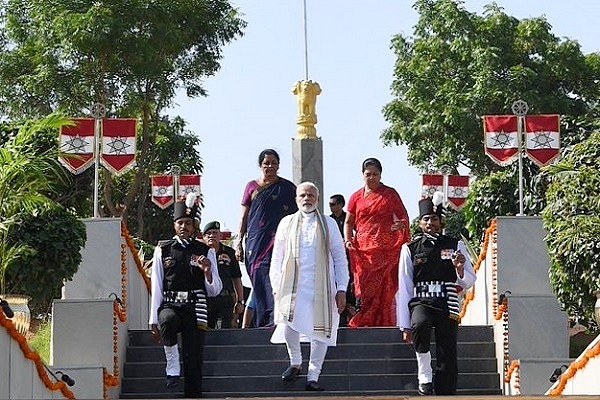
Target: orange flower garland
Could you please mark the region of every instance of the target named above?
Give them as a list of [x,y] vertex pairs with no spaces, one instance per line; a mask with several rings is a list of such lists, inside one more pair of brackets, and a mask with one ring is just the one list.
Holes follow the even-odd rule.
[[137,250],[124,222],[121,220],[121,234],[125,239],[128,246],[132,254],[138,270],[144,281],[147,289],[150,294],[151,291],[151,284],[150,280],[146,274],[144,270],[143,265],[137,254]]
[[583,369],[586,366],[590,359],[600,356],[600,340],[592,347],[588,349],[573,362],[569,366],[560,376],[559,380],[557,385],[547,393],[551,396],[560,396],[565,388],[567,383],[571,378],[575,376],[578,371]]
[[[493,243],[496,243],[496,220],[495,218],[490,221],[490,224],[485,233],[484,240],[479,256],[473,267],[474,272],[477,273],[480,267],[482,262],[485,261],[488,245],[490,240],[493,240]],[[462,319],[466,313],[467,307],[470,302],[474,299],[475,291],[475,286],[468,290],[464,297],[459,316]]]
[[34,362],[38,375],[48,389],[52,391],[60,390],[64,397],[68,399],[75,399],[74,395],[63,381],[59,381],[55,382],[50,379],[38,352],[31,349],[28,344],[26,338],[15,327],[12,321],[5,316],[3,312],[0,312],[0,326],[5,328],[12,339],[18,342],[20,348],[26,358]]
[[[103,389],[104,399],[108,399],[108,388],[116,386],[119,384],[119,370],[118,347],[118,322],[124,323],[127,319],[126,304],[127,306],[127,274],[128,270],[127,265],[127,254],[126,250],[128,246],[122,243],[121,248],[121,300],[120,302],[115,299],[113,303],[113,374],[109,374],[105,368],[103,368]],[[129,237],[122,221],[121,227],[123,236],[127,239]]]
[[[513,373],[515,374],[515,383],[514,388],[518,391],[520,391],[520,381],[519,370],[520,364],[518,360],[513,360],[510,364],[510,365],[507,371],[506,376],[504,380],[506,383],[510,383],[510,378]],[[516,393],[519,394],[521,393]]]
[[[113,387],[119,385],[118,339],[118,321],[125,323],[127,319],[126,309],[127,299],[127,259],[126,248],[129,248],[132,254],[138,270],[144,281],[148,292],[150,292],[150,281],[144,270],[133,241],[123,221],[121,221],[121,234],[125,240],[126,244],[121,244],[121,272],[122,276],[121,281],[121,299],[122,307],[115,299],[113,309],[113,350],[114,354],[113,361],[114,362],[112,375],[107,372],[106,368],[103,369],[104,393],[104,398],[108,399],[108,387]],[[30,348],[24,335],[17,331],[12,321],[5,316],[3,312],[0,312],[0,326],[4,327],[13,340],[17,341],[25,357],[35,363],[36,369],[40,378],[48,389],[53,391],[60,390],[64,397],[68,399],[76,399],[73,393],[67,386],[65,382],[61,381],[55,382],[51,380],[41,359],[38,353]]]

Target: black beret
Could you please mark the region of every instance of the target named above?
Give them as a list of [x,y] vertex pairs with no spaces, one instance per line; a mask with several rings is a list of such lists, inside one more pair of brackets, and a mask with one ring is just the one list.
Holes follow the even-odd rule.
[[208,231],[208,230],[215,229],[220,230],[220,223],[217,221],[212,221],[208,223],[207,224],[203,230],[204,233]]

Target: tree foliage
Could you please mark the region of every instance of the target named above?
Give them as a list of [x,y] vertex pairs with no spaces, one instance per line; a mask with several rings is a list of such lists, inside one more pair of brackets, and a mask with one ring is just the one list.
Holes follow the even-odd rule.
[[[245,24],[236,10],[226,0],[158,1],[126,0],[107,1],[77,0],[59,0],[50,2],[39,0],[4,0],[0,23],[4,27],[0,43],[0,112],[10,118],[22,119],[45,115],[55,110],[62,110],[69,115],[82,117],[93,104],[100,103],[107,107],[107,116],[134,117],[139,118],[137,168],[128,175],[126,184],[120,179],[116,179],[105,170],[102,174],[102,216],[127,216],[140,205],[133,205],[156,168],[159,139],[172,124],[163,114],[172,103],[177,91],[182,89],[191,97],[207,95],[202,85],[203,79],[216,73],[220,67],[223,46],[241,35]],[[89,175],[81,179],[89,184]],[[139,220],[134,230],[142,224]]]
[[61,290],[64,280],[70,280],[77,271],[82,258],[80,251],[85,245],[86,236],[85,225],[71,212],[56,204],[47,209],[36,210],[23,216],[21,223],[17,226],[11,239],[25,244],[32,250],[11,264],[7,269],[6,274],[7,286],[15,293],[25,293],[31,297],[30,306],[34,311],[48,312],[51,303],[54,298],[60,298]]
[[[53,236],[51,246],[65,250],[62,258],[77,259],[82,243],[77,221],[69,220],[67,226],[61,224],[60,206],[49,197],[59,184],[65,186],[69,177],[57,160],[58,150],[56,145],[40,149],[38,140],[46,131],[55,131],[68,120],[58,115],[52,115],[38,121],[28,121],[20,126],[16,134],[13,128],[3,129],[9,138],[0,149],[0,294],[21,288],[19,281],[27,282],[31,285],[40,287],[34,295],[41,292],[46,284],[50,285],[57,279],[61,281],[71,276],[79,263],[60,265],[53,269],[54,278],[38,280],[44,273],[46,257],[49,257],[49,265],[53,267],[51,253],[41,248],[45,246],[48,250],[48,241],[40,234],[37,240],[28,240],[26,232],[32,232],[36,235],[39,230],[26,225],[43,223],[56,229],[68,229],[71,233]],[[44,218],[56,218],[55,222]],[[67,239],[74,242],[66,244]]]
[[504,13],[500,7],[494,4],[486,6],[483,16],[466,11],[459,0],[418,0],[415,5],[419,18],[412,37],[397,34],[392,41],[392,47],[397,57],[392,88],[394,99],[384,107],[384,115],[390,126],[380,135],[385,144],[403,144],[407,146],[409,162],[425,170],[439,170],[442,165],[467,167],[474,176],[482,176],[499,169],[483,152],[481,116],[489,114],[512,114],[510,107],[515,100],[522,99],[530,105],[530,114],[549,113],[592,119],[597,113],[596,105],[599,97],[600,59],[599,54],[583,55],[577,41],[556,38],[551,32],[551,25],[542,17],[519,20]]
[[547,193],[547,207],[542,213],[545,229],[549,232],[545,239],[549,249],[551,263],[550,278],[557,296],[563,307],[571,317],[588,326],[597,326],[594,320],[594,291],[600,290],[600,245],[598,241],[600,234],[600,198],[597,194],[600,183],[600,132],[595,132],[586,140],[578,144],[557,164],[546,168],[551,176],[551,183]]
[[[407,146],[409,163],[425,171],[440,171],[442,166],[449,166],[456,172],[462,166],[474,177],[463,212],[471,243],[480,243],[490,220],[499,215],[517,215],[519,211],[519,178],[517,162],[506,168],[496,165],[483,153],[482,116],[487,115],[512,114],[511,105],[515,100],[525,100],[529,106],[529,114],[561,114],[561,160],[558,167],[541,170],[527,159],[523,159],[523,211],[525,215],[543,215],[549,234],[547,240],[552,262],[551,281],[564,308],[572,316],[589,323],[593,306],[592,291],[598,289],[598,221],[595,212],[599,207],[597,196],[598,176],[589,165],[593,162],[598,171],[597,136],[593,143],[587,141],[592,131],[600,127],[600,53],[583,54],[576,40],[556,37],[551,31],[552,27],[544,17],[518,19],[508,15],[495,3],[485,6],[483,16],[468,12],[460,0],[417,0],[414,6],[420,16],[412,36],[396,35],[391,42],[396,58],[392,86],[393,100],[382,110],[389,125],[380,136],[385,145],[402,144]],[[586,148],[590,149],[589,157],[577,156]]]

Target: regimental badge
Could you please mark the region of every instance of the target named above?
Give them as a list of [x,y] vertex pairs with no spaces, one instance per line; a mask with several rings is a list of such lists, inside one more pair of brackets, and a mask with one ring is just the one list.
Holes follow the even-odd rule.
[[231,263],[231,259],[228,254],[224,253],[221,253],[218,257],[218,263],[221,264],[230,265]]
[[413,261],[413,265],[419,265],[424,263],[427,262],[428,258],[427,259],[426,253],[420,253],[415,255]]
[[174,267],[175,263],[175,260],[171,257],[167,257],[163,259],[163,268],[169,268]]
[[452,259],[452,255],[454,254],[454,249],[442,249],[441,252],[441,259],[444,260],[448,260]]

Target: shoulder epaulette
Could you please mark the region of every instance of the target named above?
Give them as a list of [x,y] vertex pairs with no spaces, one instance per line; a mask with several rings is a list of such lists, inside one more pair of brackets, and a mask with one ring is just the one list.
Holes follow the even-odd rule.
[[408,244],[409,245],[413,244],[422,240],[423,236],[423,234],[422,233],[418,233],[412,237]]
[[174,239],[170,239],[166,240],[162,240],[158,241],[157,246],[163,249],[172,245],[175,241]]

